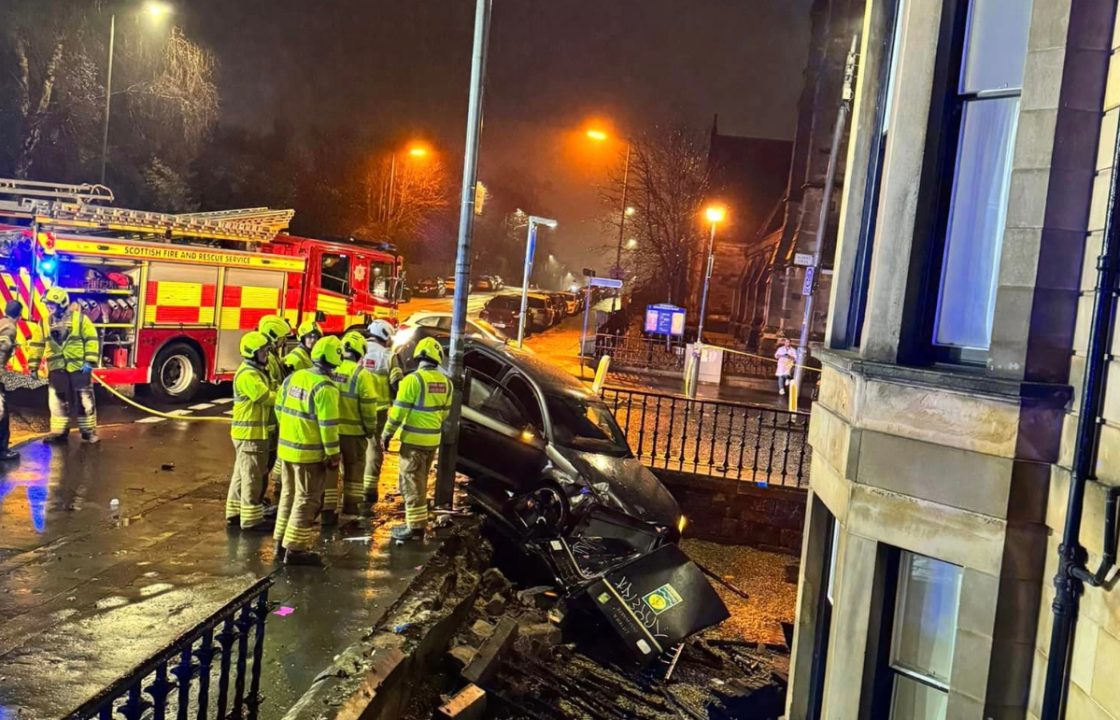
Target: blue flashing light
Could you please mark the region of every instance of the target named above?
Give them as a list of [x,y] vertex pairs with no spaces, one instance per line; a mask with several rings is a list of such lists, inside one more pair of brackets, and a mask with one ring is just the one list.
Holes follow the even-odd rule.
[[57,268],[57,257],[50,256],[52,257],[46,257],[41,260],[39,264],[40,273],[47,275],[53,275],[53,274]]

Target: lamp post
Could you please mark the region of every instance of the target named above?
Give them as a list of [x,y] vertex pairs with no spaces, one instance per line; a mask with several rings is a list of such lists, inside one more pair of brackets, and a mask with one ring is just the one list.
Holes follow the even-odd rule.
[[530,215],[528,219],[528,225],[525,257],[518,329],[518,346],[523,345],[526,319],[528,287],[532,270],[533,257],[535,252],[537,225],[543,225],[551,229],[557,228],[558,224],[557,220]]
[[[621,204],[619,234],[616,249],[616,255],[615,268],[619,277],[622,273],[621,260],[625,230],[626,218],[635,211],[627,205],[628,185],[628,179],[632,150],[632,142],[626,138],[626,151],[625,155]],[[597,142],[605,142],[611,137],[607,132],[597,129],[590,129],[586,131],[587,137]],[[617,309],[618,295],[616,291],[612,305],[612,311]]]
[[695,398],[698,381],[700,359],[703,346],[703,332],[706,310],[706,303],[708,295],[714,260],[714,242],[717,225],[726,219],[726,208],[718,205],[712,205],[705,209],[705,216],[710,225],[709,243],[706,261],[706,267],[699,314],[697,337],[693,345],[692,362],[689,368],[689,377],[686,386],[686,394],[691,398]]
[[[100,184],[104,185],[106,179],[107,157],[111,103],[113,67],[115,44],[115,27],[116,13],[110,15],[105,101],[102,134],[102,148],[100,168]],[[157,21],[169,15],[172,11],[171,6],[166,3],[153,0],[142,5],[144,12]]]

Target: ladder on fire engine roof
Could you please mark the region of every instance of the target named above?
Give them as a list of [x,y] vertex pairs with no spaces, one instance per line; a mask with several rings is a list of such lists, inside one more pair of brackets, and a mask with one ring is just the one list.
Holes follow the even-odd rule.
[[158,236],[165,239],[174,237],[222,240],[250,243],[268,242],[289,226],[294,210],[276,210],[265,207],[209,212],[170,214],[117,208],[105,205],[115,199],[112,191],[105,186],[87,184],[75,185],[0,178],[0,215],[28,219],[53,229],[105,230]]

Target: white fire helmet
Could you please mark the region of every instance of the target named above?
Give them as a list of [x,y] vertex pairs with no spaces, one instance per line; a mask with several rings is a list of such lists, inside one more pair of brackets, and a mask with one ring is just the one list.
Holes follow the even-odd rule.
[[387,344],[391,341],[395,332],[394,328],[391,323],[381,318],[370,323],[367,329],[371,336],[378,339]]

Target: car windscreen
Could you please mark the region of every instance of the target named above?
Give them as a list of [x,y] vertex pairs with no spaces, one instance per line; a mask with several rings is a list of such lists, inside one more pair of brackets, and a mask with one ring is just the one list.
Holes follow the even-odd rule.
[[631,454],[624,435],[606,405],[597,398],[554,392],[546,394],[546,401],[551,422],[553,438],[557,444],[576,450],[623,457]]
[[513,296],[499,296],[491,299],[486,306],[491,309],[504,310],[519,310],[520,306],[520,298]]

